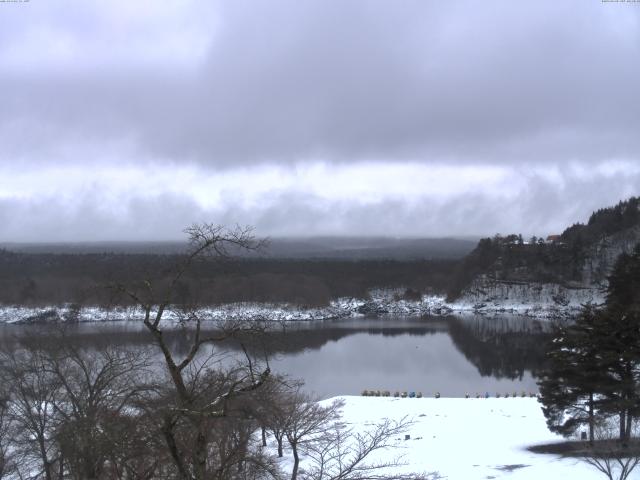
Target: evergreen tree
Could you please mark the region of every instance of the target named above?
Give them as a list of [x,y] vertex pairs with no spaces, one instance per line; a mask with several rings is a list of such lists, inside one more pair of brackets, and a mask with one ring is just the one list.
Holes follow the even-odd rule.
[[607,308],[610,312],[620,316],[636,313],[640,311],[640,245],[639,243],[631,254],[623,254],[619,257],[609,278],[609,284],[606,303]]
[[602,403],[605,410],[620,415],[620,439],[629,439],[633,420],[640,416],[640,403],[639,399],[640,389],[640,244],[631,255],[624,254],[620,255],[609,278],[606,305],[603,316],[605,320],[596,339],[600,347],[602,367],[607,374],[609,390],[602,391],[605,399]]
[[629,440],[633,420],[640,412],[638,408],[637,395],[640,385],[640,331],[637,321],[640,317],[633,319],[627,316],[620,316],[610,309],[606,308],[594,314],[593,319],[586,332],[587,340],[593,344],[593,349],[591,362],[596,365],[597,371],[594,377],[597,382],[597,402],[602,416],[618,416],[620,424],[620,440]]
[[550,430],[568,437],[584,426],[588,426],[589,440],[593,442],[596,417],[598,410],[598,393],[605,380],[596,352],[597,348],[591,341],[593,326],[599,313],[588,305],[573,325],[555,326],[553,340],[547,355],[548,364],[545,372],[538,383],[545,417]]
[[609,279],[606,304],[602,310],[596,310],[588,305],[573,324],[558,328],[548,351],[548,366],[539,383],[543,408],[550,429],[564,435],[572,434],[582,425],[589,425],[591,441],[596,417],[618,416],[620,427],[620,439],[625,441],[630,438],[633,421],[640,416],[640,244],[631,255],[621,255],[618,260]]

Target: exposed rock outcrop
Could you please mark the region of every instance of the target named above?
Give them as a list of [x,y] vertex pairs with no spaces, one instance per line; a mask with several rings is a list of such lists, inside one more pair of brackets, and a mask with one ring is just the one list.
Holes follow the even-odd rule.
[[463,291],[461,295],[454,303],[453,310],[463,310],[468,309],[487,312],[510,311],[528,314],[541,314],[545,312],[550,314],[571,313],[580,309],[582,305],[589,303],[600,304],[604,303],[606,288],[608,283],[607,278],[621,253],[631,253],[640,240],[640,225],[603,238],[586,248],[580,271],[582,277],[580,281],[561,283],[522,281],[501,281],[499,273],[478,275]]
[[584,286],[594,286],[607,287],[607,278],[611,271],[618,257],[623,253],[630,254],[638,243],[640,243],[640,225],[636,227],[605,237],[590,246],[582,267],[582,282]]
[[599,304],[604,303],[604,290],[598,286],[585,287],[581,286],[569,286],[552,283],[536,283],[499,281],[484,275],[474,280],[471,285],[464,290],[463,294],[452,306],[454,310],[472,310],[482,312],[497,312],[504,311],[541,316],[570,313],[577,311],[583,305],[588,303]]

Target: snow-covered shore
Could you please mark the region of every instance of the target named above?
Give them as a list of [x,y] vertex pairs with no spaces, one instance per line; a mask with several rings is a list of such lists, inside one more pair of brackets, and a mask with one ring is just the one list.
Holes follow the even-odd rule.
[[[581,306],[577,301],[563,304],[538,298],[530,302],[522,301],[512,298],[507,301],[480,302],[475,299],[464,298],[459,302],[448,303],[443,296],[434,296],[424,295],[418,300],[408,300],[403,297],[404,289],[379,289],[369,292],[369,299],[344,298],[334,299],[327,307],[307,307],[288,304],[238,303],[202,308],[199,312],[202,318],[214,321],[223,319],[242,320],[250,320],[263,319],[275,322],[285,322],[327,320],[366,315],[438,316],[454,314],[506,314],[537,318],[547,318],[575,315]],[[17,306],[0,306],[0,323],[46,323],[60,321],[92,322],[133,320],[140,317],[141,311],[135,308],[103,308],[95,306],[82,307],[78,310],[69,305],[56,306],[29,307]],[[166,310],[164,319],[177,321],[180,317],[177,312]]]
[[[532,453],[527,450],[529,446],[563,440],[548,430],[538,402],[535,398],[494,398],[486,399],[432,398],[412,399],[346,396],[341,398],[345,403],[342,413],[342,420],[357,431],[362,431],[387,418],[397,421],[407,416],[415,422],[406,432],[411,439],[395,438],[392,443],[399,448],[392,448],[376,455],[375,461],[387,461],[400,455],[406,464],[398,469],[403,472],[428,472],[437,471],[444,478],[452,480],[463,480],[508,478],[513,480],[566,479],[597,480],[603,475],[580,460]],[[283,460],[285,468],[289,460],[286,455]],[[329,399],[322,403],[327,403],[336,399]]]

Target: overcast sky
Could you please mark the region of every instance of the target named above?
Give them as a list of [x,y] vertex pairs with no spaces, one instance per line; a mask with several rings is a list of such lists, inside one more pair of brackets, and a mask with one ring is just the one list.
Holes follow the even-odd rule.
[[520,232],[526,235],[556,233],[575,221],[585,221],[591,211],[640,192],[640,3],[593,0],[558,1],[296,0],[281,1],[127,0],[31,0],[27,2],[0,2],[0,241],[30,241],[180,239],[182,228],[194,222],[253,224],[260,235],[378,235],[426,237]]

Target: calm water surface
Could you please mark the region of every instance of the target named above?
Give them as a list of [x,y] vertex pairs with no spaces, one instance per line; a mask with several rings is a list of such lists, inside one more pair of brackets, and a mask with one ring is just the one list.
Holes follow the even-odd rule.
[[[541,367],[546,325],[536,320],[503,316],[491,317],[472,316],[458,317],[452,316],[445,318],[390,317],[346,319],[334,321],[306,322],[292,325],[283,333],[274,333],[269,343],[272,347],[270,362],[273,371],[305,380],[307,390],[324,398],[342,394],[358,394],[365,389],[421,391],[426,395],[458,396],[488,392],[492,395],[525,391],[536,392],[535,372]],[[73,326],[73,332],[81,343],[115,343],[144,346],[150,343],[148,334],[138,322],[120,322],[108,324],[85,324]],[[0,339],[10,342],[15,335],[41,333],[43,326],[3,326],[0,330]],[[177,329],[168,336],[176,352],[186,352],[189,333]],[[221,348],[237,355],[238,345],[226,344]]]

